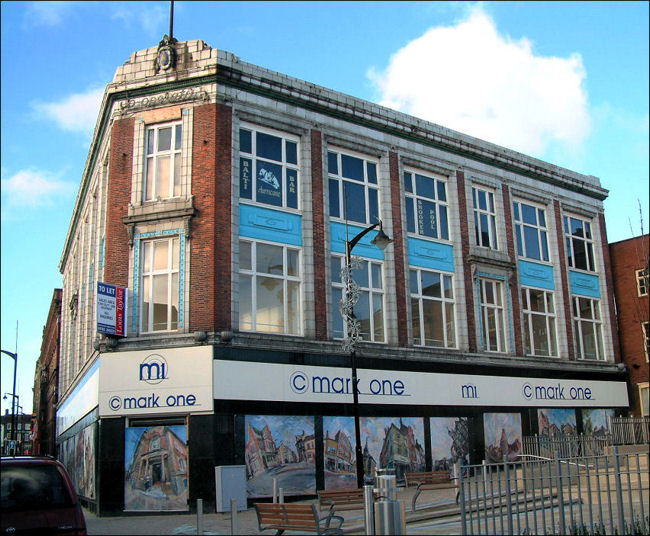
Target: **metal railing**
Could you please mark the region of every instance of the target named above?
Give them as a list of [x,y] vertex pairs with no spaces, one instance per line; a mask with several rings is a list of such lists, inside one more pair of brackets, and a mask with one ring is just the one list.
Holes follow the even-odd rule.
[[544,435],[524,436],[522,439],[522,453],[526,455],[547,458],[566,458],[580,456],[596,456],[605,454],[605,448],[612,445],[611,436],[595,436],[580,434],[578,435],[564,435],[552,436]]
[[650,443],[650,417],[623,417],[619,418],[610,418],[610,433],[612,444],[618,445],[627,444],[646,444]]
[[649,510],[648,453],[620,454],[615,447],[613,455],[586,456],[549,459],[534,455],[525,455],[515,462],[463,466],[460,480],[461,533],[465,535],[485,534],[648,534],[650,527],[648,520]]

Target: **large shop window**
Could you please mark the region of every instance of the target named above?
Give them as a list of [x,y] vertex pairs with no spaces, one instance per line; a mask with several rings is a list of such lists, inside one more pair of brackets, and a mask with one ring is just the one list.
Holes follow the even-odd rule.
[[298,160],[298,144],[297,139],[268,133],[247,128],[240,128],[240,198],[278,207],[298,209],[298,179],[299,175]]
[[328,152],[329,195],[330,213],[331,217],[368,225],[376,223],[379,219],[379,193],[376,162],[362,158],[336,152]]
[[555,313],[554,299],[553,292],[530,288],[522,288],[522,298],[524,322],[524,342],[526,355],[550,357],[557,356]]
[[300,249],[256,241],[240,240],[239,265],[239,330],[301,335],[301,296]]
[[600,301],[584,297],[573,296],[574,329],[576,341],[576,348],[579,359],[588,360],[604,360],[605,356],[603,351],[602,334],[602,326],[600,308]]
[[145,201],[175,197],[181,195],[182,126],[180,122],[169,124],[153,126],[146,129],[146,152],[144,196]]
[[507,352],[506,322],[506,314],[504,288],[504,283],[498,280],[479,278],[480,299],[481,329],[483,350],[490,352]]
[[513,204],[515,223],[515,232],[518,251],[518,255],[523,258],[535,260],[549,261],[548,239],[547,238],[548,232],[546,224],[545,210],[522,202],[516,202]]
[[141,311],[141,332],[173,331],[178,329],[179,315],[179,268],[180,244],[179,237],[143,241],[141,247],[141,272],[142,276]]
[[498,246],[496,230],[496,212],[494,192],[478,187],[472,187],[473,210],[476,246],[497,250]]
[[[355,319],[360,322],[360,338],[366,341],[385,342],[385,314],[383,280],[383,267],[381,262],[359,259],[358,268],[353,265],[352,276],[359,287],[359,299],[354,308]],[[334,338],[344,338],[346,328],[339,307],[345,289],[341,279],[341,270],[345,265],[345,257],[332,255],[331,260],[332,286],[332,321]]]
[[564,216],[563,220],[566,248],[569,267],[589,271],[595,271],[595,267],[593,249],[593,240],[591,226],[591,222],[573,217]]
[[404,180],[407,227],[408,232],[431,238],[449,240],[446,183],[439,179],[412,172],[407,170],[403,175]]
[[452,276],[433,271],[418,269],[410,269],[410,284],[413,340],[414,345],[452,348],[456,347],[455,328],[453,280]]

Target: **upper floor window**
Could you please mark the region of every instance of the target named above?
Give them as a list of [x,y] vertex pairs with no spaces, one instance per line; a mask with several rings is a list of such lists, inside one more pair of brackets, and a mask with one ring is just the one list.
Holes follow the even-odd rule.
[[181,166],[182,126],[180,122],[153,126],[146,129],[146,151],[144,197],[145,201],[181,196]]
[[518,255],[523,258],[545,261],[549,261],[548,241],[547,236],[548,233],[545,216],[545,210],[522,202],[513,202],[515,225],[515,232],[518,251]]
[[640,297],[648,295],[649,277],[648,269],[642,269],[636,271],[636,276],[638,295]]
[[638,384],[640,403],[640,412],[642,417],[650,416],[650,384],[647,382]]
[[592,360],[605,360],[602,341],[602,326],[599,300],[583,297],[573,296],[574,327],[576,342],[576,348],[579,359]]
[[406,201],[407,231],[421,236],[449,240],[446,186],[445,181],[406,170],[403,175]]
[[506,313],[504,289],[504,283],[499,280],[479,278],[481,327],[483,347],[484,350],[490,352],[507,352],[506,324]]
[[642,330],[645,359],[648,363],[650,352],[650,323],[646,321],[647,322],[642,322]]
[[301,333],[301,294],[300,253],[299,249],[281,245],[245,240],[239,240],[239,326],[241,330],[298,335]]
[[522,288],[522,297],[524,324],[524,343],[526,355],[541,356],[557,356],[554,298],[552,292],[530,288]]
[[[357,268],[352,264],[352,277],[359,287],[359,299],[354,306],[354,317],[359,323],[359,334],[361,340],[377,342],[385,342],[385,316],[383,278],[383,262],[360,259]],[[340,302],[345,292],[345,288],[341,278],[341,270],[345,265],[345,256],[331,256],[332,287],[332,321],[334,337],[343,339],[347,327],[341,314],[339,307]]]
[[367,225],[376,223],[379,219],[379,192],[376,162],[363,158],[337,152],[329,151],[328,156],[329,194],[330,216]]
[[413,344],[416,345],[452,348],[456,346],[455,337],[454,293],[452,276],[437,272],[419,269],[410,269],[410,284],[412,319]]
[[296,139],[285,136],[271,134],[246,128],[240,128],[240,199],[247,199],[260,203],[274,206],[298,209],[298,144]]
[[496,231],[496,212],[494,196],[493,192],[482,188],[472,187],[473,209],[475,233],[476,245],[492,249],[498,249],[498,245]]
[[141,300],[141,332],[169,331],[178,329],[179,313],[179,237],[143,241],[141,253],[141,283],[142,287]]
[[574,217],[564,216],[563,221],[568,262],[569,266],[573,268],[589,271],[595,271],[593,248],[593,241],[591,223],[588,221],[580,219]]

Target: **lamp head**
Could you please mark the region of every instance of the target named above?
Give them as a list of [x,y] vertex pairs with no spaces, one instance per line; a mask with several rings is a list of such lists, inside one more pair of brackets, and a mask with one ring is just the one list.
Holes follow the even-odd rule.
[[377,246],[380,250],[384,250],[393,240],[390,238],[383,232],[382,224],[380,221],[379,230],[375,238],[370,242],[374,245]]

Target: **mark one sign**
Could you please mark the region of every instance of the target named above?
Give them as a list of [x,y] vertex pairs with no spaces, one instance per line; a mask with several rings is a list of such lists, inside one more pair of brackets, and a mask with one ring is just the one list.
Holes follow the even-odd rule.
[[112,285],[105,283],[97,282],[97,332],[112,336],[123,337],[127,336],[126,318],[127,312],[127,299],[128,289]]

